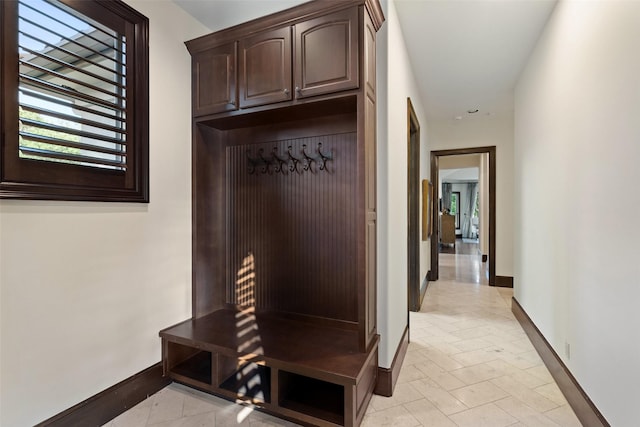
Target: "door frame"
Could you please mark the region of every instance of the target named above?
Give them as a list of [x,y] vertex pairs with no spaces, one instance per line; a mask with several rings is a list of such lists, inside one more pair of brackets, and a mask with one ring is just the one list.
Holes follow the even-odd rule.
[[439,157],[470,154],[477,154],[488,153],[489,157],[489,240],[488,260],[489,264],[489,286],[496,286],[496,146],[487,146],[485,147],[479,147],[456,149],[431,151],[431,179],[433,183],[433,200],[434,200],[432,212],[433,224],[433,234],[431,240],[431,269],[430,280],[438,280],[439,274],[439,237],[440,233],[439,224],[439,200],[440,196],[439,179]]
[[420,276],[420,247],[421,243],[420,222],[420,126],[410,98],[407,98],[407,150],[408,155],[407,162],[407,179],[408,235],[407,239],[408,253],[407,271],[408,303],[410,311],[420,311],[426,285],[422,291]]

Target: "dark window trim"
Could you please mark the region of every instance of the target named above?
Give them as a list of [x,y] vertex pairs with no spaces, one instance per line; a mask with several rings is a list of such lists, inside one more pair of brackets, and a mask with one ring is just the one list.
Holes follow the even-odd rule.
[[18,157],[17,149],[18,143],[17,50],[17,2],[13,0],[2,0],[0,4],[0,27],[3,31],[0,49],[0,198],[23,199],[139,202],[149,203],[149,94],[148,75],[149,71],[148,42],[149,22],[147,18],[120,0],[87,1],[83,0],[63,0],[59,1],[110,27],[114,25],[113,19],[121,20],[130,46],[127,52],[127,90],[131,93],[127,100],[127,117],[133,120],[126,139],[133,142],[128,152],[127,171],[107,171],[81,166],[38,161]]

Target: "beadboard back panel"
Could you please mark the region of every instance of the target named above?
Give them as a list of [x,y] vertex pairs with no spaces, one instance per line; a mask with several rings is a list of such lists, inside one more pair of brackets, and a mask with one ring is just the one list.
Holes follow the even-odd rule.
[[357,322],[356,261],[353,256],[356,252],[357,188],[353,184],[356,179],[356,132],[342,133],[269,142],[232,145],[226,148],[227,175],[226,180],[226,212],[227,272],[226,303],[238,306],[352,322]]

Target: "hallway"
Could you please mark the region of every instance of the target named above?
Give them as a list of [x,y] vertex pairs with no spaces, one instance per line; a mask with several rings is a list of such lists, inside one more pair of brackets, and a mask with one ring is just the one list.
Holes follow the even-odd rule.
[[409,348],[392,398],[374,396],[362,426],[498,427],[505,426],[555,426],[568,427],[581,425],[551,376],[511,312],[512,289],[486,286],[486,263],[480,263],[480,256],[460,254],[440,254],[440,280],[429,284],[421,312],[410,314],[411,330]]
[[[441,254],[441,280],[430,284],[420,313],[411,313],[411,340],[393,397],[373,396],[362,425],[368,427],[380,426],[479,427],[526,426],[534,427],[549,426],[573,427],[581,425],[510,311],[512,289],[486,287],[486,267],[478,270],[479,256]],[[215,427],[240,425],[251,426],[295,426],[293,424],[174,383],[107,424],[108,427]],[[483,281],[477,271],[485,272]]]
[[488,284],[488,262],[482,262],[482,257],[479,250],[479,243],[463,239],[456,239],[456,246],[440,245],[439,266],[439,276],[440,280],[444,280],[486,285]]

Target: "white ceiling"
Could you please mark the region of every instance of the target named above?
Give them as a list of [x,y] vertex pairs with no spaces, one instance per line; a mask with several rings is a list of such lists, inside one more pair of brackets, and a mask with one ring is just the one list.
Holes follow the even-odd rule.
[[243,23],[253,19],[286,9],[308,1],[309,0],[174,0],[174,2],[214,32],[215,31],[235,25]]
[[478,115],[501,115],[513,111],[513,90],[518,77],[557,1],[552,0],[396,0],[396,8],[414,70],[420,89],[428,120],[447,119],[468,115],[467,109],[479,109]]
[[[478,115],[500,115],[510,113],[513,109],[513,91],[517,78],[548,19],[557,0],[395,0],[396,9],[425,107],[428,120],[450,119],[460,116],[467,116],[468,109],[479,109]],[[181,7],[213,31],[294,6],[306,0],[173,0]]]
[[441,180],[444,182],[477,181],[479,180],[479,168],[475,167],[475,168],[448,169],[439,170]]

